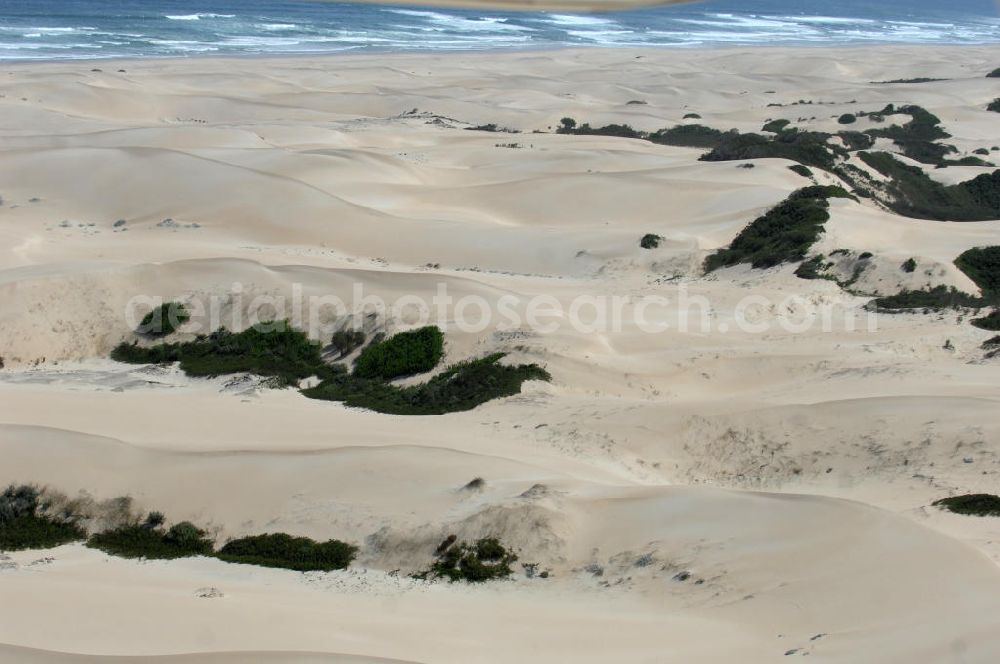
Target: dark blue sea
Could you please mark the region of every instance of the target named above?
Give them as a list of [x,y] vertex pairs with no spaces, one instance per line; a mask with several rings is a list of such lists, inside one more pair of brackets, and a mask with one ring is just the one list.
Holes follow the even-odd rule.
[[940,43],[961,44],[1000,43],[1000,9],[996,0],[955,0],[947,2],[880,0],[716,0],[686,5],[597,14],[468,10],[284,0],[0,0],[0,60],[259,54],[328,53],[373,50],[443,50],[543,48],[566,45],[698,47],[708,45],[763,44],[812,45],[878,43]]

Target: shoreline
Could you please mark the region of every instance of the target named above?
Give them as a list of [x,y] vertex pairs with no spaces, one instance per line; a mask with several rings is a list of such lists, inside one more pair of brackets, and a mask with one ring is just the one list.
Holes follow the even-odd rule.
[[183,55],[131,55],[79,58],[0,59],[0,66],[27,66],[36,65],[122,63],[163,62],[167,63],[213,61],[271,61],[290,60],[360,58],[379,56],[401,57],[482,56],[487,57],[508,55],[513,56],[581,51],[586,52],[628,53],[693,52],[715,53],[719,52],[773,50],[806,51],[838,51],[910,49],[919,47],[923,50],[957,49],[966,50],[995,47],[1000,49],[1000,40],[993,42],[966,43],[950,42],[939,43],[871,41],[855,42],[793,43],[716,43],[704,45],[674,44],[631,46],[580,44],[554,44],[550,46],[512,47],[473,49],[380,49],[376,47],[347,48],[340,51],[299,53],[291,52],[219,54],[215,53]]

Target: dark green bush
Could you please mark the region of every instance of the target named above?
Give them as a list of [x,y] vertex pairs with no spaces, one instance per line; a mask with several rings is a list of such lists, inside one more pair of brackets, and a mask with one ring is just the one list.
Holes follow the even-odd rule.
[[1000,331],[1000,309],[995,309],[985,316],[973,319],[970,321],[973,326],[990,331]]
[[763,125],[762,130],[765,131],[775,133],[779,133],[783,131],[790,125],[790,121],[786,119],[775,119],[777,120],[772,120]]
[[845,113],[838,117],[838,123],[843,125],[852,124],[856,122],[857,118],[854,114],[849,113]]
[[556,132],[563,133],[570,133],[577,127],[577,123],[574,118],[568,117],[563,117],[560,121],[560,125]]
[[252,536],[231,540],[220,549],[216,555],[220,559],[227,562],[247,564],[300,571],[329,571],[343,569],[349,566],[358,551],[356,546],[337,540],[319,542],[303,537],[295,537],[282,533],[276,533]]
[[996,98],[986,106],[986,110],[994,112],[1000,112],[1000,98]]
[[838,187],[813,186],[797,190],[784,201],[751,223],[738,234],[728,248],[720,249],[705,260],[705,272],[748,262],[755,268],[768,268],[787,262],[802,260],[823,231],[825,222],[829,219],[828,197],[850,197],[849,193]]
[[155,308],[144,317],[135,331],[140,335],[152,338],[159,338],[170,335],[191,318],[184,304],[177,302],[166,302]]
[[944,309],[971,308],[982,308],[985,304],[984,299],[959,291],[953,287],[949,288],[943,285],[939,285],[929,290],[905,290],[897,294],[874,299],[866,307],[871,310],[885,312],[890,312],[917,309],[939,310]]
[[663,238],[661,236],[654,234],[645,234],[640,241],[640,247],[644,249],[654,249],[658,248]]
[[71,522],[55,519],[43,513],[38,489],[30,485],[11,485],[0,494],[0,551],[13,551],[29,549],[46,549],[86,538],[83,530]]
[[315,375],[324,376],[332,370],[322,361],[320,345],[308,339],[304,333],[291,327],[287,322],[277,321],[264,330],[253,327],[236,334],[223,328],[189,342],[143,347],[136,344],[122,343],[111,352],[112,359],[123,362],[138,364],[179,362],[182,370],[190,376],[214,376],[244,372],[277,379],[282,385],[296,385],[299,380]]
[[421,578],[446,578],[450,581],[466,581],[476,583],[508,577],[513,572],[510,565],[517,561],[517,555],[502,545],[497,538],[483,538],[472,544],[457,542],[457,538],[450,536],[436,550],[437,559],[428,571],[416,575]]
[[426,372],[435,368],[443,356],[444,337],[440,329],[434,325],[397,334],[387,339],[373,342],[362,351],[354,364],[354,373],[356,377],[387,381],[402,377]]
[[944,81],[948,79],[921,77],[915,77],[917,78],[899,79],[884,81],[873,81],[872,84],[916,84],[934,82]]
[[931,504],[958,514],[980,516],[1000,516],[1000,497],[990,494],[967,494],[938,500]]
[[712,150],[701,157],[702,161],[719,161],[746,160],[764,158],[783,158],[805,165],[831,170],[836,165],[834,149],[827,143],[831,135],[819,132],[784,130],[772,137],[752,133],[742,134],[734,131],[723,134]]
[[721,131],[698,124],[692,124],[660,129],[648,136],[649,141],[659,144],[681,147],[713,148],[719,143],[723,135]]
[[790,170],[803,177],[810,178],[813,176],[812,171],[807,167],[800,164],[795,164],[788,167]]
[[970,249],[962,253],[955,261],[955,265],[964,273],[986,294],[1000,294],[1000,246],[987,246]]
[[691,112],[693,113],[688,113],[683,116],[683,119],[701,119],[701,116],[697,113],[695,113]]
[[901,266],[902,271],[908,273],[912,273],[916,270],[917,264],[914,258],[911,257],[904,262]]
[[483,358],[454,365],[425,383],[406,387],[399,387],[380,380],[365,379],[352,374],[341,374],[330,377],[314,387],[303,390],[303,394],[310,398],[344,402],[347,406],[366,408],[380,413],[406,415],[435,415],[470,410],[493,399],[516,395],[520,392],[522,383],[527,380],[550,380],[549,373],[535,364],[511,366],[498,364],[503,354],[497,353]]
[[985,76],[988,78],[1000,78],[1000,68],[997,68],[992,71]]
[[189,522],[181,522],[166,530],[159,527],[150,527],[148,518],[147,523],[142,525],[131,525],[92,535],[86,545],[112,555],[127,558],[170,559],[212,554],[213,545],[204,532]]
[[955,221],[980,221],[1000,218],[1000,170],[954,185],[945,186],[931,179],[919,168],[905,164],[888,153],[878,152],[862,152],[858,155],[867,165],[891,179],[884,189],[888,197],[884,202],[893,211],[904,216],[916,218]]
[[337,352],[339,357],[343,357],[349,354],[359,347],[364,344],[366,338],[364,333],[359,330],[353,330],[345,328],[334,333],[331,340],[331,345]]

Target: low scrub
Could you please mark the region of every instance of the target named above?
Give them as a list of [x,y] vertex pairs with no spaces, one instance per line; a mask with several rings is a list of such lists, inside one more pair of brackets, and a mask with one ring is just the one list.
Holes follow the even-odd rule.
[[275,378],[280,385],[295,385],[302,379],[315,375],[322,375],[330,369],[322,360],[320,344],[312,341],[302,332],[293,328],[285,321],[277,321],[261,329],[252,327],[242,332],[235,333],[222,328],[208,335],[199,335],[194,341],[145,347],[134,343],[122,343],[111,352],[113,360],[135,364],[156,364],[178,362],[185,373],[192,376],[207,377],[236,373],[248,373]]
[[215,554],[222,561],[301,571],[332,571],[347,568],[356,555],[358,547],[335,539],[320,543],[306,537],[295,537],[282,533],[275,533],[245,537],[229,541]]
[[663,238],[661,236],[654,234],[645,234],[640,241],[640,247],[644,249],[654,249],[658,248]]
[[1000,496],[989,494],[968,494],[936,500],[933,505],[958,514],[980,516],[1000,516]]
[[184,304],[177,302],[168,302],[162,304],[146,314],[135,331],[139,335],[151,338],[160,338],[170,335],[191,318]]
[[213,544],[204,531],[187,521],[181,522],[168,529],[163,529],[160,523],[163,517],[138,525],[131,525],[92,535],[86,545],[117,557],[155,559],[174,559],[186,557],[213,554]]
[[970,321],[973,326],[989,331],[1000,331],[1000,309],[995,309],[985,316],[976,318],[975,318]]
[[496,538],[482,538],[471,544],[459,541],[452,535],[437,548],[436,559],[429,570],[415,576],[422,578],[445,578],[451,581],[464,581],[478,583],[505,578],[513,573],[511,566],[518,558]]
[[970,249],[962,253],[955,261],[955,265],[964,273],[986,294],[995,294],[1000,295],[1000,246],[987,246]]
[[426,372],[435,368],[443,356],[444,337],[440,329],[434,325],[397,334],[387,339],[374,342],[364,349],[356,361],[354,367],[354,374],[360,378],[375,379],[386,381]]
[[46,514],[40,491],[36,487],[29,485],[11,485],[0,494],[0,551],[13,551],[29,549],[45,549],[84,539],[86,535],[82,528],[71,522]]
[[986,303],[982,298],[959,291],[953,287],[940,285],[928,290],[905,290],[897,294],[874,299],[866,306],[869,310],[889,313],[916,309],[927,310],[957,309],[966,308],[982,308]]
[[801,261],[823,232],[825,223],[829,218],[828,199],[832,197],[852,197],[840,187],[813,186],[797,190],[784,201],[745,227],[727,248],[721,249],[708,257],[705,262],[705,272],[739,264],[749,264],[754,268],[770,268],[785,262]]
[[509,366],[500,364],[503,354],[497,353],[483,358],[453,365],[424,384],[401,387],[378,380],[365,379],[346,373],[333,376],[314,387],[302,391],[309,398],[344,402],[346,406],[366,408],[380,413],[404,415],[436,415],[469,410],[494,399],[519,394],[524,380],[550,380],[549,373],[536,364]]
[[882,202],[893,211],[907,217],[947,221],[980,221],[1000,218],[1000,170],[978,176],[968,181],[953,185],[943,185],[927,176],[920,168],[903,163],[888,153],[878,152],[862,152],[858,155],[866,165],[891,179],[884,187],[885,198]]
[[986,110],[994,112],[1000,112],[1000,98],[996,98],[986,106]]

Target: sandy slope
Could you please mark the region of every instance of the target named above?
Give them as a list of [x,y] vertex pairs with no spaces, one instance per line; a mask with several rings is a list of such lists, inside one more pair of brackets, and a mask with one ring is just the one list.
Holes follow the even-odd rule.
[[[352,570],[304,575],[196,559],[146,563],[118,560],[76,545],[0,559],[3,605],[0,662],[135,661],[82,655],[159,656],[148,661],[485,662],[489,661],[768,662],[791,655],[833,662],[995,661],[1000,651],[1000,525],[930,509],[931,500],[960,491],[995,491],[1000,431],[996,366],[978,347],[988,335],[949,315],[880,317],[876,329],[782,330],[807,304],[828,306],[836,321],[859,314],[865,301],[827,281],[799,281],[788,266],[760,273],[738,268],[701,278],[700,261],[759,213],[807,182],[780,160],[759,160],[753,170],[696,161],[701,151],[548,132],[563,117],[657,129],[696,111],[709,126],[754,130],[776,116],[828,130],[842,112],[918,102],[940,116],[962,153],[996,144],[996,121],[981,108],[1000,91],[984,74],[999,64],[997,48],[896,47],[857,49],[674,51],[584,50],[535,53],[6,65],[0,80],[0,482],[33,481],[102,499],[129,494],[140,507],[206,525],[220,538],[271,530],[356,541],[363,549]],[[439,287],[488,302],[546,295],[567,306],[583,294],[705,298],[711,329],[683,333],[679,309],[655,308],[650,321],[670,326],[651,333],[629,317],[619,329],[586,332],[562,322],[554,332],[447,329],[449,362],[503,349],[513,360],[545,363],[554,381],[526,384],[524,394],[457,415],[405,418],[355,411],[239,380],[189,380],[175,369],[126,367],[101,358],[129,332],[123,309],[136,294],[180,298],[195,306],[218,299],[223,324],[256,296],[335,295],[347,301],[358,283],[373,296],[432,298]],[[900,218],[867,204],[837,200],[819,249],[876,253],[858,286],[871,293],[942,283],[973,289],[951,262],[964,248],[997,242],[1000,222],[949,224]],[[448,533],[501,536],[552,575],[475,589],[409,580]],[[766,297],[764,332],[739,331],[733,309],[748,293]],[[925,85],[871,85],[870,81],[915,76],[952,79]],[[951,167],[932,176],[958,182],[984,169]],[[652,231],[665,237],[659,250],[640,250],[639,237]],[[519,134],[464,131],[485,122],[521,130]],[[920,268],[910,275],[898,268],[910,256]],[[475,476],[487,481],[479,490],[462,489]]]

